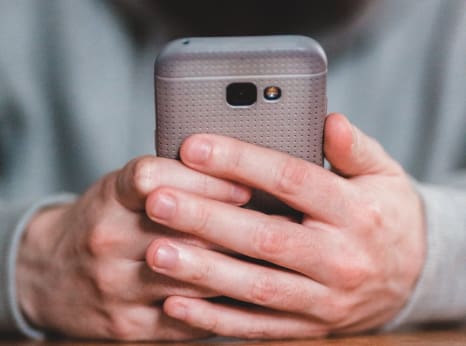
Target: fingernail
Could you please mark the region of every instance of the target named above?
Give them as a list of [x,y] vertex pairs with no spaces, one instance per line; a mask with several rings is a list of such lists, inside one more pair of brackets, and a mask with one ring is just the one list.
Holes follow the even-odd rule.
[[174,216],[175,211],[176,207],[176,203],[175,199],[171,196],[167,194],[159,194],[156,199],[152,209],[152,215],[157,218],[162,219],[168,219]]
[[154,266],[158,268],[167,269],[173,269],[176,265],[178,258],[178,250],[175,248],[169,245],[161,245],[157,250],[154,255]]
[[249,192],[244,188],[238,186],[234,186],[232,190],[231,195],[232,201],[239,203],[244,203],[248,201],[249,197]]
[[193,141],[190,145],[188,149],[186,154],[186,158],[189,162],[194,163],[202,163],[206,161],[209,157],[212,150],[212,146],[209,141],[202,139],[201,139]]
[[179,319],[185,319],[185,318],[187,314],[187,309],[185,305],[183,304],[178,303],[172,307],[169,312],[169,315],[172,317]]

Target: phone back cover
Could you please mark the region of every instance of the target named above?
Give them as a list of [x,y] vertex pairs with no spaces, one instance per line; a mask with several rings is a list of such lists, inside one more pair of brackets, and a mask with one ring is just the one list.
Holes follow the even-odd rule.
[[[221,134],[284,152],[317,164],[323,165],[322,147],[324,122],[326,113],[326,58],[324,52],[314,40],[303,36],[266,36],[260,37],[198,38],[182,39],[173,41],[163,50],[157,59],[155,69],[156,97],[156,152],[159,157],[178,158],[179,147],[184,139],[193,133],[210,133]],[[257,102],[250,107],[232,107],[226,101],[226,87],[232,82],[253,82],[257,87]],[[263,99],[263,90],[269,86],[280,86],[282,93],[281,98],[274,102]]]

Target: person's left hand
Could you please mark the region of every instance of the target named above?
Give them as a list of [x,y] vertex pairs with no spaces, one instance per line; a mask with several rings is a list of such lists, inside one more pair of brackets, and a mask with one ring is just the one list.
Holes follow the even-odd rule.
[[389,157],[377,143],[354,127],[342,115],[334,114],[326,119],[324,152],[333,168],[333,172],[288,155],[228,138],[212,135],[194,135],[182,145],[181,158],[186,165],[199,171],[267,191],[305,215],[300,223],[281,217],[272,216],[211,200],[172,188],[159,188],[148,197],[145,210],[153,220],[175,229],[195,235],[256,260],[250,261],[168,239],[155,239],[146,252],[146,260],[153,270],[176,279],[202,286],[217,293],[249,304],[226,304],[202,299],[173,296],[164,301],[164,312],[195,327],[221,335],[248,338],[290,338],[323,336],[331,334],[352,333],[382,326],[399,312],[411,293],[423,265],[425,248],[425,235],[422,203],[407,175],[395,161]]

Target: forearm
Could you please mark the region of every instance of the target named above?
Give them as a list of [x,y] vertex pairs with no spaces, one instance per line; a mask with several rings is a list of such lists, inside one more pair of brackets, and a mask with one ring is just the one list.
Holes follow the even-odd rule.
[[427,234],[426,243],[427,254],[425,264],[412,295],[403,309],[393,321],[385,327],[389,330],[403,326],[428,322],[457,321],[466,320],[466,189],[448,188],[419,184],[418,189],[424,201]]
[[67,194],[61,194],[46,198],[34,204],[30,204],[17,206],[11,206],[4,204],[0,204],[0,307],[0,332],[15,334],[21,333],[26,336],[37,339],[41,338],[42,334],[30,326],[22,315],[20,307],[18,303],[16,285],[16,262],[20,244],[24,232],[29,221],[38,210],[51,205],[67,202],[75,198],[71,195]]

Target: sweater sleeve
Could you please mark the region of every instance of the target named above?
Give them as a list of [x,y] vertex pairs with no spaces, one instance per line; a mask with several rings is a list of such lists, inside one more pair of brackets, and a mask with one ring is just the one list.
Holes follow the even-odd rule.
[[70,194],[61,194],[50,196],[31,205],[9,206],[4,202],[0,204],[0,334],[22,334],[30,338],[37,339],[42,339],[44,334],[30,326],[21,312],[16,295],[16,262],[18,251],[23,233],[32,216],[40,210],[57,204],[66,203],[72,201],[75,197]]
[[438,186],[418,184],[418,189],[423,199],[424,204],[427,230],[426,241],[427,252],[424,266],[413,293],[403,309],[385,328],[387,331],[406,326],[431,322],[466,321],[466,189],[458,188],[447,188]]

